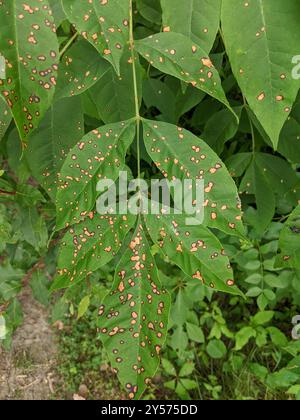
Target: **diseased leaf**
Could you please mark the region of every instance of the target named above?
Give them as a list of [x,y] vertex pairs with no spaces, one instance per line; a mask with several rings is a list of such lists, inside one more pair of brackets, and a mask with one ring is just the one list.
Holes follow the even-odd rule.
[[116,180],[119,176],[119,172],[124,166],[126,153],[134,138],[136,129],[134,120],[127,121],[103,126],[94,130],[85,136],[70,152],[62,168],[59,180],[57,196],[57,230],[76,223],[80,221],[84,217],[94,208],[97,194],[96,188],[97,184],[100,179],[107,179]]
[[167,123],[143,120],[144,134],[144,140],[148,153],[156,165],[166,178],[171,181],[175,179],[183,180],[185,179],[204,180],[205,201],[204,202],[205,210],[204,225],[221,230],[232,235],[243,235],[242,215],[241,206],[236,187],[224,164],[218,156],[210,149],[208,145],[188,131]]
[[82,222],[69,229],[62,241],[58,261],[58,274],[52,286],[52,290],[68,287],[77,283],[87,278],[90,274],[111,261],[115,257],[121,246],[128,232],[134,225],[136,217],[132,215],[116,216],[100,215],[92,211],[89,216]]
[[230,108],[224,92],[222,88],[220,77],[208,55],[201,47],[183,35],[175,33],[161,33],[135,42],[135,46],[138,52],[153,66],[163,72],[171,75],[203,91],[221,102]]
[[59,67],[58,78],[55,96],[55,100],[59,99],[63,97],[68,97],[81,94],[92,86],[97,83],[98,80],[102,78],[107,71],[110,70],[110,66],[88,42],[84,40],[80,40],[73,45],[64,55],[61,63]]
[[34,176],[41,184],[53,200],[55,199],[58,179],[58,174],[68,154],[73,147],[81,138],[83,133],[84,127],[83,117],[79,98],[64,98],[53,105],[48,111],[37,130],[33,134],[30,139],[29,145],[26,151],[26,155],[28,163]]
[[235,285],[233,278],[233,272],[228,257],[226,256],[222,245],[210,230],[201,225],[195,226],[186,226],[186,215],[167,215],[146,215],[146,222],[148,231],[154,242],[158,244],[163,253],[175,264],[181,268],[191,279],[213,289],[238,295],[242,295]]
[[163,15],[163,20],[164,30],[168,32],[172,31],[185,35],[202,47],[204,51],[209,53],[213,46],[220,24],[221,0],[161,0]]
[[119,64],[125,47],[129,39],[129,0],[99,0],[95,1],[87,0],[63,0],[63,4],[64,10],[70,22],[74,24],[78,32],[92,44],[100,53],[104,57],[112,64],[119,75]]
[[0,47],[0,53],[4,56],[6,63],[6,80],[0,80],[0,91],[10,107],[23,143],[32,131],[38,127],[40,121],[50,105],[54,94],[59,59],[58,54],[58,45],[55,26],[51,11],[47,0],[28,0],[26,3],[14,0],[10,1],[6,0],[0,3],[0,24],[1,28]]
[[289,160],[294,163],[300,162],[300,102],[297,102],[293,109],[291,114],[284,126],[281,132],[278,148],[279,153]]
[[166,338],[170,301],[169,295],[161,286],[155,261],[152,256],[149,244],[143,226],[139,223],[117,268],[113,285],[110,293],[104,300],[99,312],[100,317],[99,324],[102,342],[107,351],[112,366],[116,371],[122,384],[125,388],[130,399],[137,399],[141,397],[147,385],[159,366],[159,355]]
[[277,259],[277,265],[280,267],[292,268],[300,271],[300,206],[298,206],[293,212],[290,216],[285,224],[285,226],[280,235],[279,242],[279,247],[280,253]]
[[0,99],[0,140],[3,138],[6,132],[6,131],[10,124],[12,118],[10,109],[1,96]]
[[282,1],[278,0],[269,1],[265,0],[250,1],[238,0],[223,0],[222,5],[222,27],[226,48],[234,74],[250,106],[272,141],[273,147],[277,148],[281,130],[291,110],[300,86],[299,81],[292,78],[292,58],[299,54],[300,34],[299,16],[300,10],[300,2],[293,0]]
[[[123,56],[120,63],[120,76],[111,68],[107,71],[96,85],[89,90],[90,95],[95,104],[101,118],[106,124],[116,122],[123,121],[135,117],[136,112],[135,107],[134,88],[132,72],[132,66],[131,53],[127,50]],[[142,97],[142,70],[139,64],[139,59],[137,55],[136,58],[137,88],[138,89],[139,103],[141,103]]]
[[49,3],[52,11],[56,26],[59,27],[61,24],[66,18],[62,5],[62,1],[60,0],[49,0]]

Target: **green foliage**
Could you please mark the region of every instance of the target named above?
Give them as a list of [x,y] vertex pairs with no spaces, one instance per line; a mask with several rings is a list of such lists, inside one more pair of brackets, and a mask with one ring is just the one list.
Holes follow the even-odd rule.
[[[299,399],[299,343],[289,341],[292,316],[299,312],[300,192],[300,154],[299,81],[293,69],[294,57],[300,54],[299,4],[297,0],[279,1],[204,0],[184,1],[155,0],[48,1],[29,0],[25,3],[15,0],[0,3],[0,52],[5,60],[6,79],[0,79],[0,312],[6,317],[8,334],[4,344],[8,347],[14,329],[22,323],[22,309],[17,295],[29,284],[35,298],[46,307],[53,302],[52,323],[63,321],[66,315],[79,325],[87,320],[99,329],[99,335],[109,360],[129,398],[154,397],[157,390],[148,387],[153,376],[161,376],[170,395],[182,398],[221,398],[226,388],[231,398],[255,398],[263,396],[261,387],[251,393],[238,384],[235,392],[229,392],[232,373],[248,383],[259,383],[272,396],[281,391]],[[129,180],[136,177],[149,183],[154,179],[204,181],[203,223],[186,223],[186,214],[145,215],[149,197],[138,195],[138,215],[98,214],[96,202],[107,194],[97,189],[98,181],[118,179],[120,171],[127,171]],[[106,359],[98,340],[90,355],[96,364]],[[49,290],[67,289],[57,299]],[[157,372],[161,351],[163,355],[162,369]],[[178,204],[172,191],[172,206]]]

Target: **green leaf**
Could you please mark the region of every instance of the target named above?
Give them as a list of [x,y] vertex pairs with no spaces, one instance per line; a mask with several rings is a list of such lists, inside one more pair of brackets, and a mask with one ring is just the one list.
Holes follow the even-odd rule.
[[6,80],[0,80],[0,91],[10,107],[22,140],[25,141],[29,134],[38,127],[39,122],[50,105],[54,94],[59,59],[55,25],[48,2],[44,0],[42,5],[39,0],[28,0],[26,3],[14,0],[2,2],[0,6],[0,24],[1,28],[0,53],[6,58]]
[[65,53],[59,67],[58,78],[55,96],[55,100],[65,97],[79,95],[97,83],[97,81],[103,77],[111,68],[107,62],[99,54],[86,40],[79,40]]
[[32,290],[32,293],[35,299],[43,305],[48,307],[49,301],[49,297],[48,280],[43,272],[42,272],[38,270],[34,272],[30,280],[30,286]]
[[70,22],[74,24],[78,32],[94,46],[102,56],[112,64],[118,74],[120,67],[120,60],[123,54],[124,49],[129,39],[129,18],[130,4],[129,0],[102,0],[91,2],[88,0],[78,2],[77,0],[63,0],[63,8]]
[[205,51],[210,52],[213,46],[219,28],[221,7],[221,0],[161,0],[163,15],[163,20],[164,30],[180,33],[187,36],[189,38],[194,42],[202,46]]
[[209,356],[213,358],[214,359],[221,359],[226,355],[227,351],[225,344],[220,340],[211,340],[208,344],[206,349]]
[[18,220],[17,219],[18,226],[22,233],[25,241],[35,248],[36,251],[40,252],[45,250],[47,246],[48,236],[48,232],[46,224],[43,216],[39,214],[38,210],[33,206],[29,206],[21,209],[21,211]]
[[269,323],[273,318],[275,314],[273,311],[265,311],[261,312],[258,312],[253,318],[253,323],[257,325],[263,325]]
[[186,296],[184,290],[180,289],[178,292],[175,303],[172,307],[171,312],[171,320],[178,326],[182,326],[186,322],[188,314],[188,308]]
[[162,366],[162,367],[167,374],[171,376],[176,376],[176,370],[172,363],[167,359],[162,358],[161,362]]
[[179,375],[181,378],[190,376],[194,371],[195,369],[195,364],[192,362],[188,362],[184,364],[180,370]]
[[160,1],[162,0],[136,0],[138,10],[142,17],[149,21],[159,25],[161,24],[161,10]]
[[134,119],[129,121],[103,126],[87,134],[70,152],[62,168],[59,181],[57,196],[57,230],[61,229],[71,224],[78,222],[94,208],[97,195],[96,187],[99,180],[105,178],[115,180],[119,177],[119,171],[123,170],[127,150],[134,139],[136,128]]
[[279,245],[280,253],[277,258],[277,265],[280,267],[285,267],[289,268],[300,269],[300,206],[298,206],[292,213],[285,224],[284,228],[280,235],[279,241]]
[[223,0],[222,5],[222,27],[226,48],[234,74],[251,108],[269,136],[275,149],[278,145],[280,132],[291,110],[299,89],[299,81],[292,79],[292,58],[299,54],[300,34],[300,27],[298,18],[300,11],[300,3],[294,0],[283,1],[279,0],[270,1],[266,0],[251,1],[247,2],[240,0]]
[[294,107],[291,114],[283,128],[281,133],[280,138],[278,149],[279,153],[289,160],[294,163],[300,162],[300,103],[299,101]]
[[270,186],[265,174],[264,167],[261,167],[255,156],[245,175],[241,183],[240,188],[240,193],[245,193],[248,195],[253,194],[255,197],[255,202],[257,210],[257,215],[255,219],[255,227],[259,233],[263,233],[270,224],[274,215],[275,211],[275,204],[276,206],[274,191]]
[[0,297],[7,301],[15,297],[20,290],[22,286],[21,281],[24,274],[20,269],[14,269],[10,264],[3,266],[2,264],[0,267]]
[[75,144],[81,139],[84,128],[84,123],[79,98],[64,98],[53,105],[48,111],[37,130],[31,136],[28,148],[26,152],[27,161],[34,176],[41,184],[53,200],[55,199],[59,172],[68,154]]
[[49,2],[53,15],[55,21],[56,27],[59,27],[66,17],[64,11],[62,7],[62,1],[60,0],[49,0]]
[[78,313],[77,320],[78,320],[84,316],[88,309],[90,305],[90,296],[85,296],[80,302],[78,308]]
[[238,288],[234,285],[232,269],[228,257],[224,254],[224,250],[221,244],[215,236],[208,229],[201,225],[191,226],[186,225],[184,215],[166,215],[160,216],[148,214],[145,218],[148,230],[153,241],[158,244],[163,253],[175,264],[181,268],[191,279],[213,289],[238,295],[242,295]]
[[250,288],[246,294],[247,297],[255,297],[259,296],[262,292],[262,289],[258,287],[252,287],[251,290]]
[[183,35],[175,33],[161,33],[135,42],[136,49],[151,65],[163,72],[171,75],[203,91],[218,100],[231,109],[229,105],[222,87],[220,77],[208,55],[202,48]]
[[[204,131],[202,135],[203,140],[219,155],[223,152],[224,146],[227,141],[233,138],[236,134],[238,130],[238,123],[235,116],[227,109],[223,109],[215,114],[210,118],[205,126]],[[235,107],[234,110],[240,119],[242,107]]]
[[[133,72],[132,63],[130,59],[131,55],[130,51],[126,51],[123,56],[120,63],[120,75],[119,77],[111,67],[103,75],[98,83],[89,90],[90,95],[101,118],[106,124],[122,121],[135,117],[136,113],[135,105],[134,88],[132,73]],[[136,56],[136,63],[135,61],[137,80],[138,100],[141,104],[142,96],[142,69],[139,63],[138,56]]]
[[9,323],[11,324],[14,329],[18,327],[22,324],[23,320],[23,314],[22,307],[18,299],[13,299],[13,300],[7,309],[6,314],[9,319]]
[[166,291],[162,289],[157,270],[143,226],[139,223],[125,251],[117,268],[114,283],[110,294],[105,298],[99,313],[101,317],[99,323],[102,341],[107,351],[112,366],[117,372],[122,385],[126,388],[130,399],[138,399],[143,393],[149,380],[155,373],[159,364],[159,354],[166,338],[170,300]]
[[2,97],[1,95],[0,97],[0,140],[3,138],[6,132],[6,131],[10,124],[12,118],[10,109]]
[[189,339],[197,343],[203,344],[205,342],[205,338],[204,334],[202,330],[199,326],[189,323],[187,323],[186,326]]
[[244,348],[246,344],[250,341],[251,338],[256,337],[256,331],[251,327],[244,327],[239,331],[237,332],[235,337],[236,341],[235,350],[238,351]]
[[188,131],[166,123],[143,120],[144,134],[144,140],[148,154],[160,170],[169,181],[176,179],[182,180],[187,179],[203,179],[205,187],[205,210],[204,225],[212,228],[216,228],[232,235],[244,236],[244,229],[241,220],[242,218],[241,207],[235,183],[230,176],[224,164],[218,156],[209,148],[205,142],[198,138]]
[[101,216],[96,213],[92,212],[84,221],[71,227],[64,237],[60,249],[58,261],[58,275],[54,281],[51,288],[53,290],[64,288],[75,284],[87,278],[90,274],[111,261],[115,257],[121,246],[128,232],[134,225],[136,217],[131,215],[125,216]]
[[268,332],[270,335],[273,344],[279,347],[284,347],[288,345],[288,340],[284,333],[277,328],[275,327],[268,327]]

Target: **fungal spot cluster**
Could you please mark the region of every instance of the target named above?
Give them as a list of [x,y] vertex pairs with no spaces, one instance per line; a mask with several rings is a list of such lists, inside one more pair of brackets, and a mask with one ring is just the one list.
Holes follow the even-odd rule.
[[232,269],[224,250],[221,245],[211,233],[206,228],[197,226],[186,226],[184,216],[176,216],[175,220],[173,215],[155,216],[147,216],[149,234],[155,239],[164,254],[166,255],[174,262],[176,261],[183,271],[188,274],[194,279],[200,281],[202,285],[220,290],[226,290],[234,286]]
[[[2,51],[6,61],[6,80],[0,80],[0,90],[13,114],[24,138],[37,126],[40,119],[46,110],[53,95],[56,84],[59,56],[56,35],[56,29],[49,5],[43,0],[31,0],[27,2],[17,2],[16,12],[12,2],[0,2],[0,13],[6,15],[7,19],[15,20],[15,24],[11,24],[6,32],[2,37]],[[18,28],[16,32],[13,27]]]
[[207,224],[212,227],[216,227],[221,226],[231,233],[237,228],[242,219],[241,204],[236,192],[234,184],[227,170],[219,158],[206,144],[191,133],[179,127],[176,127],[165,123],[144,121],[144,129],[145,143],[148,151],[154,162],[162,173],[164,177],[172,181],[178,179],[182,181],[186,179],[203,180],[204,184],[205,199],[203,204],[205,209],[205,219]]
[[[129,9],[127,1],[119,1],[117,8],[113,1],[109,0],[105,1],[91,0],[87,0],[79,2],[77,0],[73,0],[65,7],[67,15],[70,20],[85,39],[89,41],[101,54],[105,58],[113,64],[118,71],[120,60],[129,37]],[[114,17],[112,21],[111,16]]]
[[86,278],[99,267],[103,266],[115,257],[121,246],[128,232],[131,228],[134,222],[135,218],[129,215],[117,216],[109,216],[105,215],[101,216],[94,212],[90,212],[82,215],[85,220],[69,229],[64,238],[61,245],[58,266],[59,266],[58,273],[59,281],[64,282],[66,286]]
[[107,349],[113,367],[124,383],[130,399],[139,397],[155,372],[158,366],[160,350],[165,340],[169,308],[169,296],[162,287],[159,280],[157,271],[142,224],[138,224],[137,228],[130,240],[126,250],[119,264],[111,293],[105,299],[99,310],[99,327],[101,338]]
[[218,88],[220,84],[220,80],[218,75],[211,60],[200,47],[192,43],[189,45],[182,44],[181,37],[176,43],[176,37],[179,34],[171,33],[165,33],[151,36],[137,44],[138,51],[155,67],[159,69],[175,76],[195,87],[199,88],[204,91],[213,96],[219,96]]
[[119,170],[123,167],[126,152],[128,147],[133,139],[135,131],[135,126],[130,122],[122,122],[94,130],[85,136],[71,151],[59,175],[57,201],[57,208],[60,219],[66,221],[65,227],[78,222],[85,216],[86,212],[92,210],[96,199],[96,187],[99,180],[104,179],[116,179],[119,175]]

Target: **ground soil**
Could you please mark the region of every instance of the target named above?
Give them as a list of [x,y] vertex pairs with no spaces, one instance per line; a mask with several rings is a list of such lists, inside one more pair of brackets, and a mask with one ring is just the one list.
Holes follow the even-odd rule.
[[29,287],[27,285],[19,296],[19,299],[22,305],[24,314],[24,321],[22,327],[18,329],[14,335],[12,347],[10,352],[5,352],[0,347],[0,400],[42,400],[57,399],[56,390],[59,381],[57,377],[56,366],[58,351],[57,338],[53,329],[48,321],[49,316],[48,311],[33,298]]

